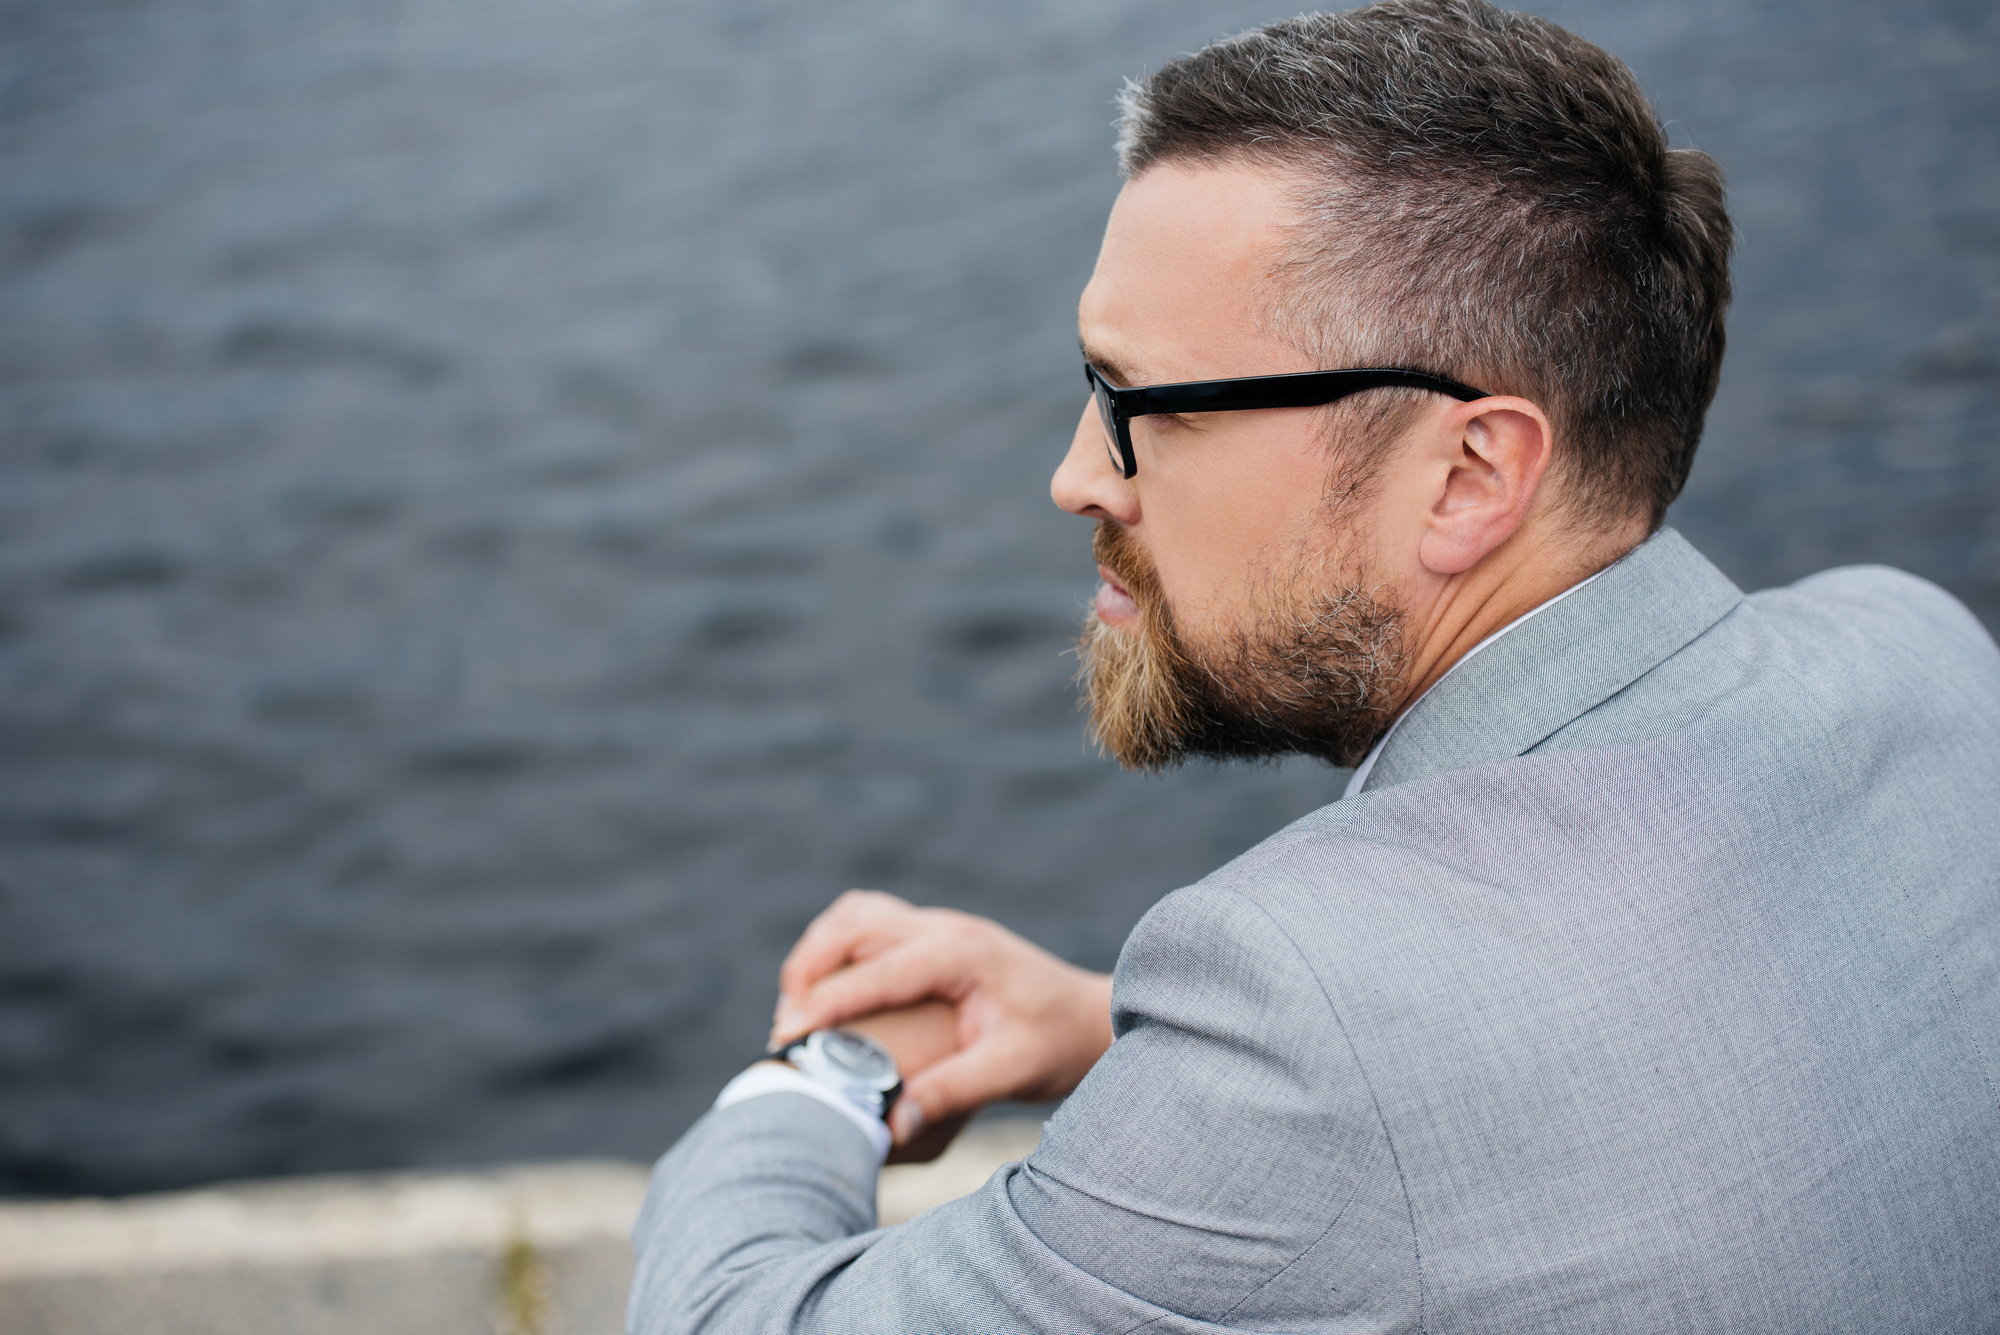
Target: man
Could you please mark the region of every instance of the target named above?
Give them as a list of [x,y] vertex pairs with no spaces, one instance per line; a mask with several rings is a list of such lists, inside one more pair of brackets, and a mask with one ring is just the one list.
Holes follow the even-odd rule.
[[[786,962],[775,1039],[791,1063],[753,1066],[662,1162],[638,1228],[633,1331],[1359,1331],[1974,1330],[2000,1327],[2000,655],[1964,609],[1922,581],[1879,568],[1841,571],[1747,598],[1660,521],[1686,476],[1721,363],[1730,233],[1713,162],[1673,150],[1625,67],[1552,24],[1469,0],[1400,1],[1276,24],[1178,60],[1127,93],[1120,148],[1126,179],[1080,312],[1093,398],[1053,484],[1058,505],[1096,521],[1102,587],[1084,640],[1095,731],[1127,765],[1300,752],[1356,768],[1347,794],[1147,914],[1108,979],[1070,967],[983,920],[852,894],[821,916]],[[1035,1152],[973,1196],[874,1232],[874,1172],[889,1144],[933,1144],[985,1101],[1067,1096]],[[905,1089],[881,1122],[887,1060],[826,1027],[927,999],[952,1006],[942,1061],[903,1043]]]

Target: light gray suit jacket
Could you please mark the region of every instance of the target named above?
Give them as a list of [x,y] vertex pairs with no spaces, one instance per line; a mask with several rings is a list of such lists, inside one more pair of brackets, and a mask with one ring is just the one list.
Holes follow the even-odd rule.
[[810,1098],[769,1094],[708,1115],[661,1161],[636,1237],[632,1332],[1323,1332],[2000,1331],[2000,654],[1972,616],[1935,587],[1889,569],[1851,568],[1747,598],[1670,529],[1462,666],[1407,715],[1360,794],[1310,815],[1151,911],[1130,936],[1115,975],[1115,1044],[1047,1126],[1040,1149],[972,1195],[891,1229],[874,1230],[874,1156],[858,1129]]

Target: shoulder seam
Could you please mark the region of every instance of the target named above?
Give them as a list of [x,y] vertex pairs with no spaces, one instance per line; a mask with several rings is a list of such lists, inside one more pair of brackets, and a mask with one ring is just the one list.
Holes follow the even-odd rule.
[[[1425,1317],[1426,1286],[1421,1245],[1415,1218],[1414,1205],[1396,1146],[1372,1080],[1357,1051],[1339,1009],[1319,972],[1291,934],[1268,908],[1239,889],[1230,886],[1229,893],[1255,908],[1292,949],[1314,980],[1349,1050],[1350,1056],[1367,1089],[1404,1198],[1417,1274],[1418,1292],[1417,1330],[1420,1335],[1426,1330]],[[1311,1244],[1232,1306],[1230,1312],[1286,1271],[1324,1238],[1352,1202],[1351,1196],[1333,1222]]]

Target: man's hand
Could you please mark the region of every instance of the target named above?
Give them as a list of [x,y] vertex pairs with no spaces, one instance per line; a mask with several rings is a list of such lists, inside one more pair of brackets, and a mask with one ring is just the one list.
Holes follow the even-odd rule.
[[780,1002],[772,1033],[774,1044],[858,1017],[932,1000],[950,1003],[956,1014],[957,1051],[909,1076],[890,1119],[897,1145],[908,1146],[923,1132],[999,1099],[1046,1100],[1068,1095],[1110,1044],[1110,978],[1069,965],[987,919],[946,909],[920,909],[882,892],[849,891],[815,919],[787,957],[780,974]]
[[[957,1016],[952,1005],[931,999],[908,1007],[876,1012],[840,1022],[842,1027],[862,1033],[888,1049],[907,1085],[913,1076],[958,1051]],[[970,1112],[927,1123],[914,1138],[896,1141],[886,1161],[890,1164],[931,1162],[941,1155],[969,1119]]]

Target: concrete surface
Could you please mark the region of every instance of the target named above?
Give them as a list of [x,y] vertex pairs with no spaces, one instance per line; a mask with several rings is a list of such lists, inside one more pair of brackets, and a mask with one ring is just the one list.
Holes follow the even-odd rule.
[[[352,1175],[241,1183],[119,1200],[82,1199],[0,1205],[0,1330],[12,1335],[538,1335],[612,1335],[621,1330],[631,1267],[627,1236],[645,1189],[646,1168],[628,1162],[582,1162],[449,1174]],[[886,1168],[880,1186],[880,1221],[889,1225],[979,1187],[999,1163],[1027,1155],[1040,1137],[1037,1122],[990,1121],[973,1126],[937,1163]]]
[[230,1184],[183,1193],[0,1206],[0,1327],[13,1335],[184,1335],[265,1332],[409,1332],[413,1335],[605,1335],[620,1330],[630,1267],[626,1236],[644,1188],[645,1171],[631,1164],[589,1163],[503,1169],[465,1175],[425,1174],[314,1178]]

